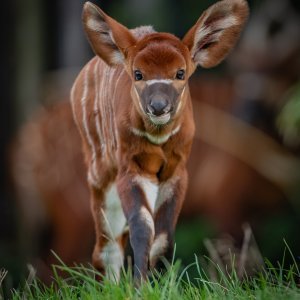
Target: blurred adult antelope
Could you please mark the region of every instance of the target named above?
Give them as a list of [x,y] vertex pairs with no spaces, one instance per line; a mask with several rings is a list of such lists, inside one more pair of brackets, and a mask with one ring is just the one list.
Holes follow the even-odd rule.
[[245,0],[223,0],[210,7],[199,19],[182,40],[169,33],[156,33],[152,27],[141,27],[131,30],[127,29],[90,2],[85,3],[83,11],[83,24],[90,43],[96,55],[83,69],[74,83],[71,93],[71,98],[74,117],[82,139],[84,155],[88,170],[88,181],[91,193],[92,209],[96,231],[96,242],[93,254],[93,265],[113,279],[118,280],[123,262],[125,243],[128,227],[131,245],[134,253],[134,277],[137,282],[145,278],[149,264],[154,267],[160,256],[172,256],[175,225],[183,202],[187,185],[186,163],[190,150],[194,133],[194,124],[190,94],[187,81],[198,65],[206,68],[215,66],[223,60],[235,43],[248,14],[248,7]]

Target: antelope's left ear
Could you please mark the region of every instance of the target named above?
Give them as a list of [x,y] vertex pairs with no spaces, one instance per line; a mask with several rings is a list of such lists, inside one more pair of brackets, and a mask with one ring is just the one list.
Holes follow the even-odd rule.
[[213,5],[204,12],[193,27],[188,32],[183,39],[183,43],[189,48],[193,60],[196,64],[206,68],[214,67],[222,61],[234,46],[247,19],[248,18],[249,10],[246,0],[223,0]]

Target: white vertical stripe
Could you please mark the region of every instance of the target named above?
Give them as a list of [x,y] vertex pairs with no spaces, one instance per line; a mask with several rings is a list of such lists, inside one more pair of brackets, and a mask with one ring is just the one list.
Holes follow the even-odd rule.
[[105,94],[107,86],[106,78],[107,78],[107,66],[102,64],[102,72],[99,84],[98,104],[99,110],[101,111],[100,128],[102,136],[102,140],[101,142],[103,146],[102,150],[103,152],[103,157],[105,157],[107,152],[106,145],[107,140],[105,135],[106,123],[105,103]]
[[[97,142],[94,138],[95,145],[95,149],[93,152],[92,160],[92,164],[91,168],[88,173],[88,178],[90,183],[91,183],[95,186],[99,186],[99,176],[97,168]],[[90,99],[90,107],[92,108],[92,112],[93,112],[95,107],[97,104],[97,92],[96,94],[97,82],[95,76],[95,72],[97,68],[99,61],[98,57],[95,57],[95,61],[93,71],[92,69],[93,76],[94,86],[93,84],[94,92],[94,97]],[[97,129],[96,122],[96,118],[99,117],[97,113],[96,116],[93,120],[95,122],[95,126]],[[89,114],[90,116],[91,112],[89,109]]]
[[95,118],[95,122],[97,134],[98,134],[99,142],[101,146],[101,150],[103,150],[103,138],[101,129],[100,124],[100,116],[101,112],[98,106],[99,104],[99,89],[98,85],[99,83],[98,68],[100,60],[101,59],[98,59],[94,69],[95,95],[95,100],[93,110],[94,110]]
[[[116,136],[115,131],[116,129],[115,124],[114,107],[114,99],[117,85],[117,81],[115,81],[115,83],[111,89],[110,88],[111,93],[110,102],[110,113],[111,131],[111,141],[112,149],[116,150]],[[116,67],[114,74],[115,75],[117,74],[117,70],[118,70]],[[114,79],[116,79],[115,77]]]
[[101,186],[100,187],[98,176],[97,178],[95,174],[94,174],[96,171],[96,162],[92,162],[92,165],[88,171],[87,176],[87,180],[89,184],[95,187],[100,188]]
[[94,166],[96,163],[96,148],[93,140],[90,133],[89,126],[87,119],[87,108],[86,110],[87,102],[88,91],[89,79],[89,74],[91,62],[86,67],[85,71],[84,72],[83,93],[81,100],[82,114],[82,123],[89,146],[90,144],[92,155],[92,171],[89,176],[94,182],[97,173],[96,172]]
[[107,135],[108,139],[109,147],[108,155],[112,156],[113,144],[113,127],[112,108],[111,110],[112,104],[112,88],[114,77],[116,70],[116,68],[109,68],[108,84],[106,87],[106,95],[105,93],[106,100],[105,98],[106,105],[107,123],[108,121],[106,128],[108,134]]
[[116,101],[116,94],[117,88],[119,84],[120,79],[123,77],[123,72],[124,74],[125,70],[126,69],[122,68],[118,77],[116,81],[114,90],[112,100],[112,107],[113,125],[114,138],[115,144],[115,148],[117,148],[118,133],[116,121],[114,108]]
[[102,96],[103,90],[103,86],[105,77],[103,73],[104,73],[102,61],[100,63],[102,64],[101,69],[101,76],[99,73],[99,68],[97,68],[97,74],[98,78],[97,83],[97,107],[100,113],[99,124],[99,129],[101,137],[100,143],[101,143],[102,154],[106,153],[105,152],[105,139],[103,131],[103,124],[104,112],[102,107],[103,101],[103,94]]
[[103,63],[99,58],[94,69],[95,91],[95,96],[94,109],[96,129],[98,137],[101,147],[102,159],[114,159],[114,151],[117,147],[117,138],[116,125],[114,113],[114,106],[116,91],[119,83],[119,79],[121,78],[124,71],[124,68],[121,69],[117,79],[116,83],[113,82],[115,78],[117,68],[112,68]]
[[76,90],[80,75],[79,77],[78,75],[72,87],[70,95],[70,99],[73,115],[74,120],[77,127],[79,127],[79,124],[75,109],[75,90]]

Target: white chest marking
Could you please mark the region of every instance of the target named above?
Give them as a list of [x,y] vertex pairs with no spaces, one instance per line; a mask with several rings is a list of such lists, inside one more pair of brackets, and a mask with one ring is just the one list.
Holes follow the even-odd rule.
[[148,139],[148,141],[154,144],[159,145],[167,142],[169,138],[179,132],[180,128],[180,125],[179,125],[172,131],[164,135],[153,135],[145,131],[135,128],[132,127],[131,130],[133,134],[140,137],[144,137]]
[[144,110],[142,106],[141,101],[139,99],[140,97],[136,88],[137,87],[134,87],[135,95],[136,93],[137,100],[141,114],[142,113],[144,112]]

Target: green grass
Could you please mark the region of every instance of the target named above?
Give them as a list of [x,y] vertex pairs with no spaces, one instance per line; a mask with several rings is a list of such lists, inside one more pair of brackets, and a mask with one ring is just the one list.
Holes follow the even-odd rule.
[[[11,291],[11,295],[8,299],[65,299],[69,300],[76,299],[110,299],[114,300],[121,299],[234,299],[300,299],[300,289],[297,283],[299,284],[300,273],[296,262],[286,270],[279,264],[275,267],[268,263],[266,268],[254,278],[250,279],[239,280],[235,272],[227,273],[222,272],[215,264],[219,277],[218,282],[212,282],[205,273],[201,267],[196,257],[195,262],[184,269],[181,268],[179,261],[173,262],[167,266],[167,271],[162,275],[156,272],[151,274],[148,281],[146,282],[138,289],[134,287],[131,272],[123,272],[121,280],[119,284],[111,282],[104,278],[102,282],[95,281],[95,276],[99,275],[94,269],[81,266],[70,268],[65,265],[60,261],[59,265],[54,267],[54,283],[50,286],[46,286],[34,278],[28,279],[24,285],[18,289]],[[194,267],[197,272],[196,278],[190,278],[189,273]],[[67,275],[65,279],[61,278],[57,273],[63,271]]]

